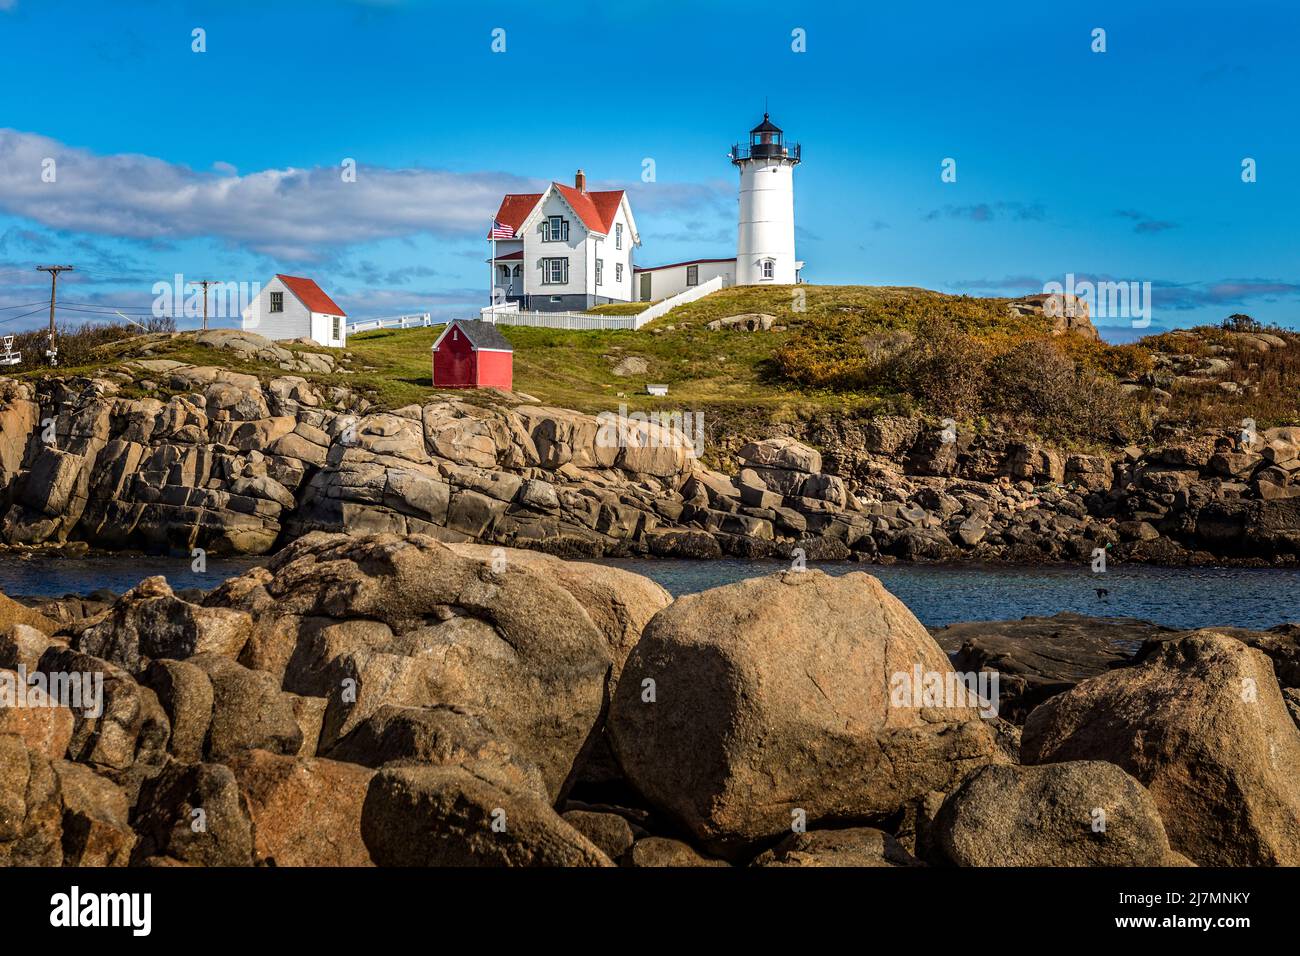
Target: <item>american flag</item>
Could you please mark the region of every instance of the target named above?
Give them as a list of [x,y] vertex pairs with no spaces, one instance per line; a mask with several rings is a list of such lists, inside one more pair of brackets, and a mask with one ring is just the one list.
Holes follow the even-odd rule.
[[494,218],[492,227],[489,235],[489,239],[512,239],[515,237],[513,228]]

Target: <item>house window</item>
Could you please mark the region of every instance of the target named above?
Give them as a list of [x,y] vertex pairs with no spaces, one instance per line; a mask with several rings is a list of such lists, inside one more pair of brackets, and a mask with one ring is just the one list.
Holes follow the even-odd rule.
[[567,284],[569,274],[569,258],[558,258],[544,258],[542,262],[543,284]]
[[623,263],[616,263],[615,272],[616,283],[621,283],[623,280]]
[[342,321],[341,317],[335,316],[333,319],[333,340],[342,340]]
[[283,304],[284,293],[280,292],[270,292],[270,313],[281,313],[284,311]]
[[595,260],[595,283],[598,287],[603,284],[603,260],[599,258]]
[[687,267],[686,274],[686,284],[688,287],[698,285],[699,281],[698,273],[699,269],[698,265],[692,265]]
[[623,246],[622,242],[623,228],[622,224],[615,224],[615,241],[616,249],[621,250]]
[[542,236],[542,241],[548,242],[553,241],[569,241],[569,222],[561,216],[549,216],[543,223]]
[[761,274],[763,279],[770,279],[774,278],[774,261],[769,259],[767,260],[763,260],[761,264]]

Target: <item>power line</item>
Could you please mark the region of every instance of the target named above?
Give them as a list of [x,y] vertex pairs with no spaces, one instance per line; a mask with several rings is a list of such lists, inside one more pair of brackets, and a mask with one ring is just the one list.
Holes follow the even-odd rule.
[[0,324],[3,324],[27,317],[44,311],[43,305],[42,307],[23,314],[7,317],[9,318],[0,319]]
[[105,307],[85,308],[74,305],[59,304],[60,310],[96,314],[111,314],[124,313],[142,316],[154,315],[153,311],[139,307]]
[[43,305],[43,302],[31,302],[31,303],[11,305],[7,306],[0,306],[0,311],[9,310],[9,309],[26,308],[35,305]]

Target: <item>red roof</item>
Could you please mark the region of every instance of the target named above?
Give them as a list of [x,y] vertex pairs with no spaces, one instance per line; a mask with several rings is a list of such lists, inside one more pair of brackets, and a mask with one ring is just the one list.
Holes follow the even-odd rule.
[[506,194],[495,218],[503,224],[508,226],[517,234],[524,221],[541,198],[541,194]]
[[521,249],[510,253],[500,254],[496,256],[496,261],[517,260],[523,260],[523,253]]
[[310,311],[333,315],[346,316],[345,312],[310,278],[299,277],[277,274],[276,278],[282,281]]
[[[581,192],[574,187],[553,182],[555,187],[583,221],[589,230],[608,235],[612,229],[615,217],[624,195],[624,190]],[[542,198],[542,194],[508,194],[504,198],[495,218],[518,233],[525,219]]]

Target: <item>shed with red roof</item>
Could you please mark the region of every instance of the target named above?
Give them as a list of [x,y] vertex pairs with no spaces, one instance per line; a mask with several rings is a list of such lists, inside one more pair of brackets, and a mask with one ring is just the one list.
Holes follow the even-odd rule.
[[346,343],[346,313],[310,278],[276,274],[242,312],[242,328],[275,340],[306,339],[325,346],[344,347]]

